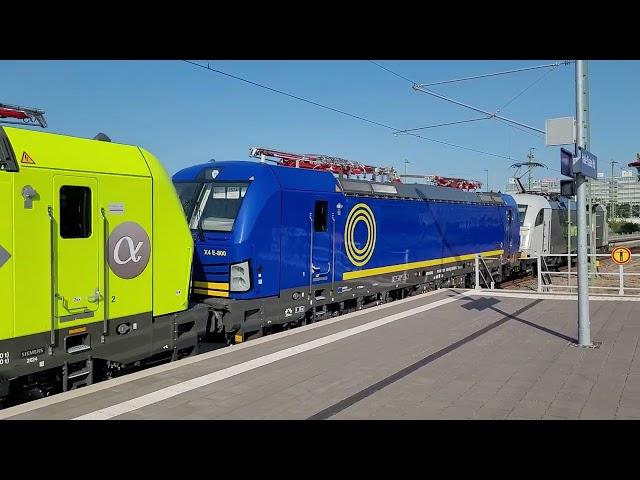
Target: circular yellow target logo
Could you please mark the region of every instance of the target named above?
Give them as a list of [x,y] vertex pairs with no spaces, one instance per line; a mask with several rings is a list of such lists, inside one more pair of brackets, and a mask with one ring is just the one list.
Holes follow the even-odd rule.
[[[376,241],[376,225],[375,218],[371,209],[365,203],[358,203],[350,211],[346,219],[344,240],[347,256],[352,263],[356,266],[363,266],[369,261],[373,254]],[[356,228],[359,222],[363,223],[366,229],[366,240],[363,247],[359,248],[356,244]]]

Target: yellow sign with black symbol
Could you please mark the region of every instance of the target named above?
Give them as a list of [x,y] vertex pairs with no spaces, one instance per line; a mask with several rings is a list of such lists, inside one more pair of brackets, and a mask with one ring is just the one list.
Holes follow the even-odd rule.
[[[376,224],[375,217],[369,206],[363,203],[358,203],[350,211],[347,217],[345,225],[344,240],[347,257],[354,265],[360,267],[366,264],[371,258],[375,249],[376,239]],[[362,222],[366,229],[366,240],[360,249],[356,244],[356,226]]]
[[24,151],[21,159],[21,163],[24,164],[28,164],[35,165],[35,161]]
[[625,247],[617,247],[612,250],[611,255],[612,259],[616,264],[621,265],[627,264],[631,258],[631,252],[629,248]]

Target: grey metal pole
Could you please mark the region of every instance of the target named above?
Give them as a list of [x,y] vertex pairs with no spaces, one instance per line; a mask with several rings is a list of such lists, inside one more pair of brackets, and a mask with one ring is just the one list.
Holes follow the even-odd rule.
[[[582,61],[582,81],[583,101],[582,105],[583,117],[583,140],[582,147],[591,152],[592,145],[590,141],[591,139],[590,109],[589,100],[589,61]],[[597,251],[596,244],[596,215],[592,213],[593,205],[592,190],[593,180],[588,179],[587,186],[588,223],[589,227],[588,253],[590,259],[588,264],[590,273],[597,273],[596,266],[596,256]],[[589,275],[589,281],[593,280],[593,276]]]
[[[568,275],[568,286],[570,287],[571,283],[571,269],[572,265],[571,248],[571,199],[569,196],[568,200],[567,211],[568,209],[567,238],[567,245],[568,263],[567,267]],[[570,294],[571,292],[571,288],[567,288]]]
[[541,293],[543,291],[542,284],[542,270],[541,253],[540,253],[537,258],[537,279],[538,281],[537,292]]
[[[578,303],[578,337],[580,346],[591,346],[588,288],[587,231],[587,206],[586,197],[587,183],[586,178],[579,173],[576,177],[577,197],[577,222],[578,232],[577,243]],[[576,60],[576,121],[577,127],[576,156],[579,152],[578,147],[584,147],[584,115],[583,60]]]
[[[593,208],[592,193],[592,186],[593,182],[592,179],[587,179],[587,204],[588,226],[589,232],[588,243],[589,273],[596,273],[596,263],[595,259],[596,249],[595,239],[596,225],[596,215],[592,213]],[[584,145],[585,150],[589,150],[589,146]],[[589,282],[593,279],[592,275],[589,276]]]

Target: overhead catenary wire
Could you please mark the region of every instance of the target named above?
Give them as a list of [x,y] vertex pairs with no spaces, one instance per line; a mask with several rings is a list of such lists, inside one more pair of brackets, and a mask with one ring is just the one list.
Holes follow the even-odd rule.
[[516,95],[513,97],[496,111],[496,113],[500,112],[535,85],[545,78],[547,75],[557,68],[557,65],[550,68],[539,77],[537,79]]
[[499,154],[492,153],[468,147],[466,147],[439,140],[432,139],[413,133],[406,133],[406,135],[414,136],[418,138],[441,144],[450,146],[486,155],[509,160],[512,160],[512,157]]
[[536,138],[541,141],[545,140],[544,139],[544,136],[534,132],[529,131],[520,127],[508,123],[504,123],[505,126],[521,131]]
[[486,116],[482,117],[464,120],[451,122],[441,123],[437,124],[429,125],[422,127],[415,128],[402,130],[395,133],[399,134],[402,133],[402,134],[415,131],[434,128],[445,126],[455,125],[460,124],[474,122],[491,118],[491,117]]
[[418,85],[413,85],[414,90],[418,91],[455,104],[487,115],[491,118],[495,118],[503,121],[509,123],[521,126],[541,133],[546,133],[542,130],[531,126],[497,114],[497,112],[491,112],[454,99],[424,88]]
[[[403,132],[402,130],[395,127],[354,114],[332,107],[280,90],[234,75],[228,73],[218,69],[212,68],[209,64],[203,65],[193,61],[187,60],[183,60],[184,62],[218,74],[250,84],[297,100],[343,115],[366,122],[367,123],[388,129],[395,133]],[[493,153],[440,140],[430,138],[414,133],[407,133],[405,134],[428,141],[452,147],[486,155],[511,160],[511,157],[499,154]]]
[[388,72],[402,79],[407,81],[412,84],[416,84],[417,82],[406,77],[382,65],[372,60],[367,60],[371,63]]
[[[518,69],[505,72],[499,72],[499,74],[511,73],[518,71],[530,70],[540,68],[546,68],[550,69],[519,93],[500,108],[494,112],[490,112],[485,110],[465,103],[424,88],[427,85],[434,85],[434,83],[428,84],[419,84],[413,80],[390,69],[370,59],[369,62],[390,73],[412,84],[414,90],[431,95],[435,97],[478,112],[486,115],[486,119],[495,118],[502,121],[507,124],[518,125],[527,129],[541,133],[545,133],[544,131],[526,124],[499,115],[497,114],[545,77],[552,70],[563,64],[568,65],[572,61],[557,62],[552,64],[548,64],[535,67],[528,67],[524,69]],[[487,76],[492,76],[495,74],[488,74]],[[439,82],[443,84],[448,82]]]
[[388,125],[378,122],[328,106],[276,89],[229,73],[210,67],[210,65],[205,66],[189,60],[183,60],[184,62],[237,80],[286,96],[325,109],[375,125],[394,130],[394,128]]
[[568,65],[574,63],[574,61],[563,61],[561,62],[557,62],[550,64],[540,65],[531,67],[527,67],[498,72],[478,75],[448,80],[421,84],[419,85],[424,87],[445,84],[453,83],[496,76],[509,74],[516,73],[538,69],[557,67],[561,65]]
[[[451,122],[432,125],[412,129],[408,129],[402,130],[396,133],[400,134],[404,134],[409,132],[438,127],[472,122],[489,119],[492,117],[487,115],[488,116],[466,120],[455,122]],[[414,85],[416,84],[416,82],[372,60],[369,60],[369,62],[390,73]]]

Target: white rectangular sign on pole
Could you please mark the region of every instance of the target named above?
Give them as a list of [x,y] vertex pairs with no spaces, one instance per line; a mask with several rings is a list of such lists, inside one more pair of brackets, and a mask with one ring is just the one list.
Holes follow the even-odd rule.
[[575,117],[561,117],[563,118],[547,119],[545,122],[545,142],[546,146],[555,146],[575,144],[576,140],[576,132]]

